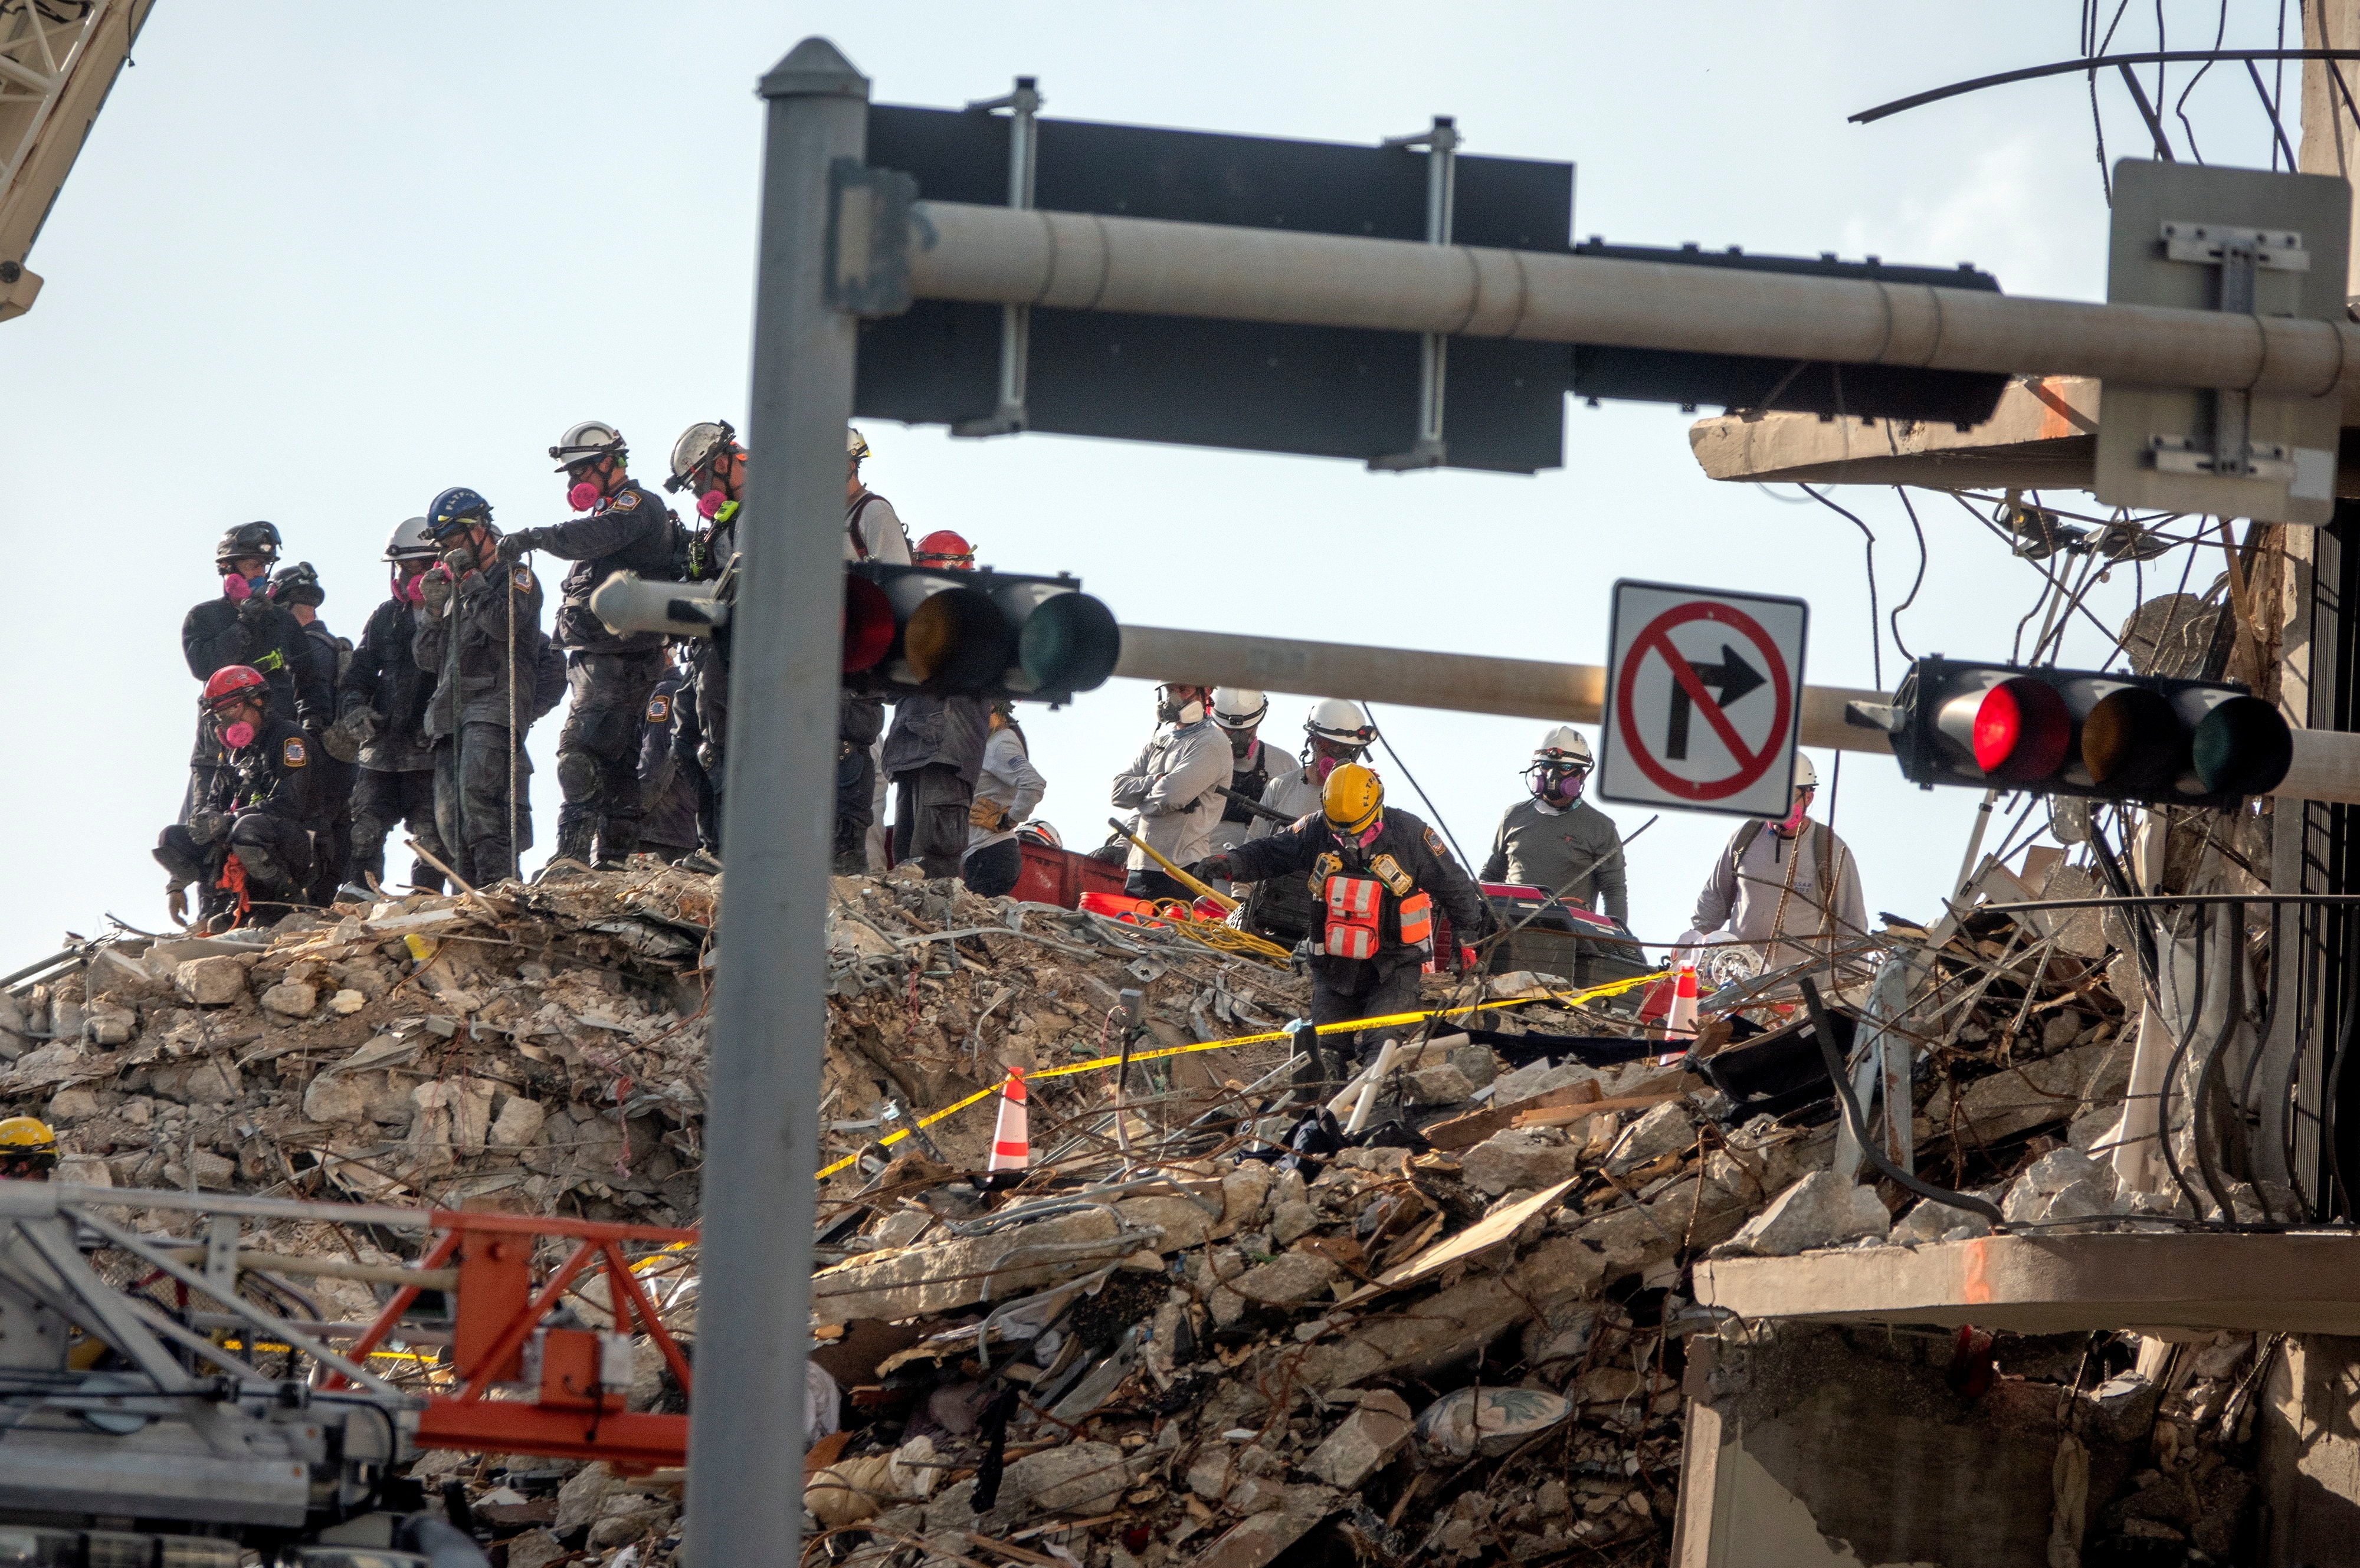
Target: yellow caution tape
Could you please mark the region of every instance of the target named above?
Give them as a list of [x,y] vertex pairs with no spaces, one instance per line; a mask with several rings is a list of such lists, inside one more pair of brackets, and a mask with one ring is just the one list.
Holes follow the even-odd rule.
[[[1345,1033],[1520,1005],[1538,999],[1521,996],[1437,1009],[1412,1011],[1315,1026],[1317,1034]],[[1128,1060],[1134,1064],[1179,1055],[1286,1040],[1285,1030],[1273,1030],[1210,1041],[1133,1052]],[[1666,969],[1571,993],[1550,993],[1549,999],[1562,1006],[1579,1006],[1590,1001],[1622,994],[1667,977],[1671,972]],[[1028,1083],[1119,1066],[1124,1059],[1112,1055],[1025,1073]],[[916,1128],[929,1127],[1002,1091],[1006,1079],[918,1120]],[[819,1170],[814,1179],[822,1181],[851,1166],[858,1158],[858,1150]],[[904,1128],[876,1140],[881,1146],[893,1144],[911,1136]]]

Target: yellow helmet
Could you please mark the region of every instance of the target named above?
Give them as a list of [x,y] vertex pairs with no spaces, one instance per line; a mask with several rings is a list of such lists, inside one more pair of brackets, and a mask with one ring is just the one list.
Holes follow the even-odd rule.
[[1322,789],[1322,813],[1328,826],[1339,833],[1357,836],[1380,819],[1383,797],[1382,784],[1374,770],[1357,763],[1344,763],[1330,772]]
[[0,1150],[18,1150],[31,1152],[53,1152],[56,1145],[55,1134],[44,1122],[32,1116],[17,1116],[0,1120]]
[[56,1134],[44,1122],[31,1116],[18,1116],[0,1120],[0,1179],[45,1179],[57,1161]]

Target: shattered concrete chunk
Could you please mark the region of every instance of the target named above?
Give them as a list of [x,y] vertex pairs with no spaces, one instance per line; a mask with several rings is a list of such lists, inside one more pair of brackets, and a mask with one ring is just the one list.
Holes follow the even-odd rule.
[[1029,1512],[1052,1512],[1087,1515],[1105,1512],[1116,1506],[1130,1485],[1122,1451],[1111,1443],[1086,1442],[1063,1445],[1028,1454],[1008,1465],[995,1511],[1010,1516]]
[[1606,1168],[1616,1175],[1653,1162],[1666,1155],[1684,1152],[1696,1142],[1694,1117],[1685,1104],[1676,1099],[1655,1105],[1622,1132],[1609,1150]]
[[1474,1093],[1476,1086],[1458,1066],[1448,1061],[1421,1068],[1403,1076],[1401,1090],[1403,1103],[1412,1106],[1439,1106],[1461,1104]]
[[318,988],[308,984],[288,981],[272,985],[265,990],[260,998],[261,1006],[270,1012],[285,1018],[308,1018],[319,1003]]
[[1325,1291],[1341,1275],[1339,1267],[1327,1258],[1298,1251],[1285,1254],[1272,1262],[1249,1269],[1229,1283],[1230,1290],[1249,1301],[1267,1306],[1287,1306],[1303,1301]]
[[1559,1138],[1537,1132],[1512,1129],[1495,1134],[1459,1155],[1463,1173],[1469,1184],[1490,1198],[1516,1190],[1537,1190],[1579,1174],[1582,1152]]
[[196,1005],[207,1007],[224,1006],[244,997],[246,993],[246,963],[233,954],[217,954],[184,961],[174,969],[174,982],[181,995]]
[[1816,1248],[1838,1246],[1855,1239],[1885,1239],[1889,1228],[1889,1215],[1873,1188],[1859,1185],[1826,1171],[1811,1173],[1779,1195],[1767,1209],[1746,1224],[1724,1247],[1728,1252],[1768,1256],[1790,1256]]
[[1411,1412],[1405,1401],[1396,1393],[1381,1389],[1363,1392],[1353,1413],[1348,1416],[1303,1463],[1302,1468],[1315,1478],[1348,1491],[1356,1490],[1389,1461],[1412,1432]]

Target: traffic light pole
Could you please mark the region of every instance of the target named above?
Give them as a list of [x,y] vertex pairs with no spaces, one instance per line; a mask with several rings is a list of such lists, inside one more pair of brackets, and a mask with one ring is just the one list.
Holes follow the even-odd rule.
[[699,1568],[790,1568],[798,1562],[817,1110],[825,1029],[825,912],[831,852],[841,633],[844,450],[853,398],[856,320],[828,304],[826,236],[832,164],[863,156],[869,84],[829,42],[805,39],[761,81],[768,111],[740,585],[733,623],[730,728],[723,831],[728,852],[713,1000],[695,1365],[683,1557]]
[[907,283],[912,298],[1650,349],[1927,369],[2093,376],[2134,386],[2224,389],[2278,397],[2338,397],[2346,416],[2360,416],[2360,325],[2289,317],[2012,297],[1988,291],[1471,246],[921,201],[911,211]]
[[[1599,666],[1328,643],[1125,625],[1116,676],[1146,681],[1244,686],[1259,690],[1339,695],[1379,702],[1547,721],[1596,724],[1602,720],[1607,671]],[[2299,729],[2292,731],[2292,760],[2285,778],[2268,792],[2270,797],[2360,804],[2360,733]],[[1889,705],[1892,696],[1870,690],[1807,686],[1800,692],[1797,735],[1802,745],[1818,748],[1893,755],[1886,732],[1847,718],[1851,704]]]

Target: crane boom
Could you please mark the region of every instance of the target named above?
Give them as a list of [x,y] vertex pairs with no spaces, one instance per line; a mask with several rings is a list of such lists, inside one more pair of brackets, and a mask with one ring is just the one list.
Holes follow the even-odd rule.
[[0,322],[27,311],[40,289],[42,279],[23,264],[154,4],[154,0],[0,0]]

